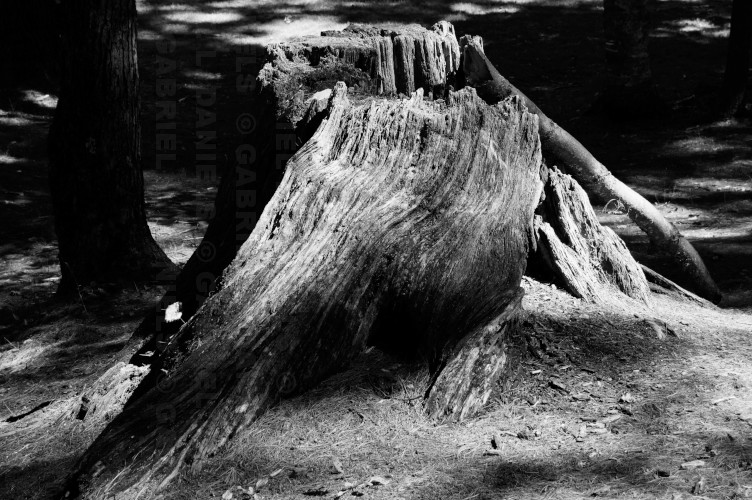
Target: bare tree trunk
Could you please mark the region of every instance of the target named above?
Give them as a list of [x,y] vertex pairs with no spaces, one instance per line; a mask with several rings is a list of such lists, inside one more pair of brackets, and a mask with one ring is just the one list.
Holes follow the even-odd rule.
[[[431,390],[434,414],[466,416],[485,402],[489,394],[477,387],[491,387],[505,365],[504,338],[516,325],[519,306],[519,285],[534,237],[532,223],[542,186],[539,176],[541,157],[536,118],[516,98],[488,107],[471,89],[449,94],[447,102],[424,101],[421,89],[409,100],[376,101],[361,97],[346,98],[344,84],[336,85],[322,126],[289,163],[284,179],[252,233],[223,277],[224,285],[171,340],[161,360],[167,378],[125,408],[86,453],[68,492],[95,499],[117,494],[119,499],[152,492],[169,483],[184,466],[197,467],[282,396],[305,390],[335,370],[343,368],[369,341],[425,359],[435,371],[449,367],[455,373],[475,373],[474,383],[458,390],[437,382]],[[479,355],[463,349],[462,340],[468,334],[500,348],[482,348]]]
[[480,37],[464,37],[460,40],[463,60],[462,66],[463,76],[467,84],[475,86],[482,97],[492,103],[513,95],[522,98],[530,111],[540,118],[541,139],[544,153],[559,162],[591,193],[606,201],[613,199],[621,201],[627,209],[629,217],[644,231],[653,243],[672,256],[687,278],[687,286],[702,297],[715,302],[720,300],[721,294],[696,250],[660,213],[656,207],[615,177],[578,141],[549,118],[529,99],[502,76],[484,54]]
[[750,50],[752,43],[752,3],[748,0],[733,0],[732,8],[731,27],[728,45],[726,67],[722,91],[722,113],[725,118],[730,118],[741,110],[746,91],[750,61]]
[[173,265],[154,241],[147,225],[144,208],[143,178],[140,160],[140,137],[138,117],[138,76],[136,60],[136,13],[134,0],[88,0],[64,3],[61,24],[64,28],[63,47],[63,63],[59,101],[49,136],[50,178],[62,275],[61,292],[94,282],[130,282],[152,279],[162,270]]
[[662,108],[653,85],[649,53],[649,8],[650,0],[604,0],[604,10],[603,14],[606,58],[605,87],[601,102],[606,112],[612,117],[621,119],[639,117],[654,114]]

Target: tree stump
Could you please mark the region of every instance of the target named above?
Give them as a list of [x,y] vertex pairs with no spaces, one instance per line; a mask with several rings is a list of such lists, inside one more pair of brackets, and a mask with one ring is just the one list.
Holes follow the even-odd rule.
[[[173,337],[160,359],[165,376],[158,385],[127,405],[84,456],[67,492],[97,499],[116,493],[119,499],[152,492],[169,483],[185,465],[196,468],[282,396],[303,391],[344,366],[371,341],[425,359],[433,369],[435,382],[429,396],[430,411],[436,415],[465,416],[486,402],[490,387],[505,365],[504,338],[516,324],[520,301],[519,286],[533,240],[533,217],[542,186],[540,175],[541,155],[537,120],[516,97],[490,107],[471,89],[448,93],[446,101],[424,101],[421,88],[410,99],[349,101],[344,83],[336,85],[321,125],[287,165],[285,176],[254,230],[224,274],[222,286]],[[456,374],[471,374],[467,384],[454,387],[445,381]]]
[[257,220],[281,180],[287,161],[315,132],[327,103],[320,93],[330,91],[337,81],[344,81],[353,96],[366,97],[378,95],[410,94],[419,87],[427,96],[444,97],[455,81],[459,63],[459,46],[451,23],[439,22],[429,30],[417,25],[389,27],[350,26],[342,31],[328,31],[321,34],[267,46],[267,61],[256,81],[256,125],[248,139],[248,146],[236,151],[235,163],[224,173],[215,203],[214,216],[201,243],[177,277],[165,277],[165,282],[175,282],[153,313],[144,319],[136,334],[139,339],[149,339],[130,360],[135,364],[144,364],[143,351],[159,352],[164,340],[175,333],[179,323],[165,323],[164,311],[171,303],[180,302],[184,319],[191,317],[209,294],[221,285],[220,277],[255,226]]

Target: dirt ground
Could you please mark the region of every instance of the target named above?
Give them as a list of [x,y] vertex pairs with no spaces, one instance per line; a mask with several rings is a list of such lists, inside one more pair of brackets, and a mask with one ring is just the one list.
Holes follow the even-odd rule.
[[[228,1],[167,3],[143,0],[139,4],[144,159],[150,228],[171,259],[183,264],[202,237],[217,181],[202,175],[197,150],[200,111],[216,114],[208,129],[217,132],[215,165],[220,171],[241,141],[235,124],[239,115],[254,112],[254,102],[236,86],[238,75],[253,75],[261,63],[264,43],[344,26],[349,22],[454,22],[457,32],[483,35],[487,54],[499,70],[629,184],[658,205],[699,250],[726,295],[721,308],[701,307],[656,294],[651,307],[616,303],[595,306],[573,298],[552,286],[525,279],[527,319],[517,350],[521,361],[513,376],[480,416],[460,424],[435,425],[421,414],[419,402],[427,378],[422,371],[368,351],[352,370],[333,377],[311,393],[282,402],[196,475],[183,477],[163,498],[250,498],[249,486],[261,499],[339,497],[452,499],[531,498],[739,498],[752,497],[752,132],[749,121],[713,122],[710,110],[723,71],[730,2],[711,0],[657,0],[651,49],[654,77],[667,109],[656,117],[619,124],[605,119],[596,107],[604,54],[599,0],[430,1]],[[46,175],[46,135],[55,101],[49,74],[29,61],[29,80],[0,94],[0,498],[49,498],[99,429],[68,417],[83,393],[114,363],[128,359],[128,336],[161,293],[159,285],[114,291],[101,283],[84,291],[76,303],[58,303],[53,297],[59,274]],[[176,62],[176,158],[155,168],[157,56],[163,40],[175,40],[175,51],[164,55]],[[640,261],[681,282],[669,263],[613,203],[597,202],[600,219],[620,234]]]

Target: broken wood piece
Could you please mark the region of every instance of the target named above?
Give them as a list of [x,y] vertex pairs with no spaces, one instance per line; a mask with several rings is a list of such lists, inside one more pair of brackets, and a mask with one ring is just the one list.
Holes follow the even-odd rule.
[[616,291],[644,303],[650,303],[650,289],[640,266],[634,259],[621,239],[609,228],[604,227],[600,224],[585,192],[573,178],[553,167],[548,173],[544,188],[544,200],[541,207],[542,217],[536,220],[539,240],[538,251],[540,258],[531,265],[544,265],[547,269],[565,289],[573,295],[594,302],[603,301],[613,297]]

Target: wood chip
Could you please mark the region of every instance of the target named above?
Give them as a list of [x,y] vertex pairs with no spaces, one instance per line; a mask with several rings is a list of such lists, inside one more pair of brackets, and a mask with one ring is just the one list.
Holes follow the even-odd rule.
[[388,484],[390,481],[380,476],[372,476],[372,477],[368,479],[368,483],[373,486],[377,486],[384,485]]
[[595,428],[591,428],[589,427],[586,431],[590,434],[605,434],[609,432],[608,429],[596,427]]
[[705,490],[706,485],[706,481],[704,477],[700,477],[700,478],[695,484],[692,489],[692,494],[697,495],[702,494]]
[[560,382],[554,379],[549,380],[549,384],[552,388],[556,389],[565,393],[569,393],[570,391]]
[[337,474],[344,474],[344,470],[340,461],[336,458],[335,457],[332,461],[332,473]]
[[736,399],[736,396],[726,396],[728,397],[724,397],[714,400],[711,404],[715,406],[723,402],[731,400]]
[[696,460],[687,462],[681,464],[680,468],[684,470],[696,469],[697,468],[705,467],[706,463],[702,460]]
[[602,423],[607,424],[614,422],[622,418],[622,414],[612,414],[597,420]]

